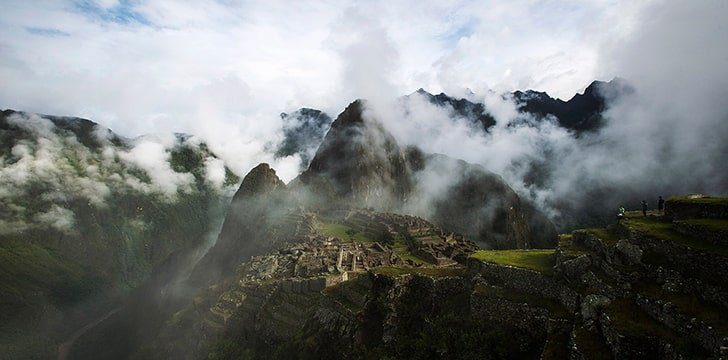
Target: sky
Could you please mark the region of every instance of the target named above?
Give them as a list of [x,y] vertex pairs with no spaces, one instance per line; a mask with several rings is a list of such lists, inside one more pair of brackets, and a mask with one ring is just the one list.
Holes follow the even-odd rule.
[[[424,88],[432,93],[465,94],[467,88],[478,94],[533,89],[567,100],[595,80],[609,80],[616,76],[641,76],[645,63],[632,68],[625,53],[639,50],[642,30],[651,26],[654,11],[679,7],[678,2],[601,0],[583,1],[322,1],[155,0],[3,1],[0,23],[0,108],[89,118],[126,137],[165,132],[183,132],[198,135],[240,174],[262,161],[269,161],[287,181],[296,175],[298,159],[272,159],[270,146],[281,138],[281,114],[302,107],[319,108],[334,116],[355,98],[393,98]],[[726,19],[726,3],[695,1],[686,6],[697,8],[697,15],[690,18],[690,27],[712,26],[700,23],[700,17],[711,13],[717,23]],[[700,50],[716,45],[707,38],[693,47]],[[662,73],[676,69],[656,67]],[[656,50],[670,49],[669,43]]]

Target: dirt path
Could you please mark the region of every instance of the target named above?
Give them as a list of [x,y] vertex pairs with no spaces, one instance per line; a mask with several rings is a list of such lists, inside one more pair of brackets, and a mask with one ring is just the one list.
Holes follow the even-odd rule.
[[81,328],[72,334],[66,341],[59,345],[57,353],[58,355],[57,360],[66,360],[70,352],[70,350],[75,341],[80,337],[87,331],[96,326],[110,317],[122,309],[122,307],[119,307],[112,310]]

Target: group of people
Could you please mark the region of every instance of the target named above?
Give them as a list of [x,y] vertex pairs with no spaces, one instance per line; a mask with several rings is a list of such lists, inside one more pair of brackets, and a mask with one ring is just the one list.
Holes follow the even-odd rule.
[[[665,201],[662,196],[659,196],[659,198],[657,204],[657,209],[659,214],[663,214],[664,213],[665,205]],[[625,214],[625,210],[624,206],[620,206],[618,210],[617,219],[619,221],[624,218]],[[647,216],[648,207],[648,203],[644,200],[642,200],[641,203],[642,210],[643,216]]]

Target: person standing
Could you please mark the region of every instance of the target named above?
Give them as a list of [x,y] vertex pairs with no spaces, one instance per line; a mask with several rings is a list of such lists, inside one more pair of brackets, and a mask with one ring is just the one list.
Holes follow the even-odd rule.
[[660,214],[664,214],[665,201],[664,200],[662,196],[659,196],[658,203],[658,211]]
[[641,200],[643,201],[641,202],[643,215],[644,216],[646,217],[647,215],[648,204],[647,203],[645,200]]
[[617,219],[617,221],[619,224],[624,217],[625,215],[625,208],[622,206],[620,206],[618,210]]

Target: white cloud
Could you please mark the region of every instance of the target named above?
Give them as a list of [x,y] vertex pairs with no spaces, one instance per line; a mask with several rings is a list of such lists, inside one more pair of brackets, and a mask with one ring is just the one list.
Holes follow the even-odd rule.
[[71,232],[75,221],[75,216],[72,211],[54,204],[48,211],[36,213],[35,219],[39,224],[49,226],[64,232]]
[[118,152],[119,157],[145,171],[154,185],[158,187],[165,195],[172,197],[176,194],[178,190],[185,191],[189,191],[194,181],[194,176],[189,173],[180,173],[173,170],[170,163],[170,154],[167,150],[174,146],[175,140],[174,135],[170,134],[166,136],[161,135],[157,136],[146,136],[135,140],[135,144],[130,150]]
[[[5,2],[0,17],[0,78],[5,86],[0,88],[0,106],[36,112],[88,117],[129,138],[148,133],[185,132],[201,136],[237,173],[244,173],[261,161],[273,162],[266,145],[279,135],[281,124],[277,114],[305,106],[320,108],[335,115],[357,96],[386,98],[407,93],[420,87],[459,94],[465,86],[472,89],[536,87],[566,98],[589,83],[596,76],[616,75],[595,70],[595,38],[605,38],[621,25],[610,16],[616,9],[633,8],[629,3],[593,2],[534,3],[530,1],[500,2],[399,2],[311,1],[221,2],[212,0],[189,2],[159,0],[134,2],[99,1],[96,13],[80,7],[74,2]],[[103,17],[104,12],[123,11],[136,17],[125,22]],[[55,29],[69,36],[44,36],[27,30],[31,28]],[[600,26],[609,19],[613,26]]]
[[[689,163],[691,172],[717,183],[706,188],[720,188],[723,176],[709,176],[717,170],[687,153],[722,154],[725,137],[726,47],[722,38],[728,18],[725,2],[687,2],[606,0],[590,1],[400,1],[247,2],[206,0],[191,2],[163,0],[131,2],[104,1],[98,5],[107,11],[125,7],[142,21],[115,22],[81,10],[71,2],[5,2],[0,18],[0,106],[38,112],[88,117],[128,137],[149,133],[187,132],[198,136],[241,176],[259,162],[269,162],[285,181],[295,178],[300,158],[274,159],[270,145],[280,140],[281,119],[277,115],[304,106],[319,108],[335,116],[356,96],[385,100],[420,88],[463,95],[465,87],[473,90],[500,121],[490,135],[475,132],[463,120],[441,124],[449,115],[421,101],[414,107],[413,124],[401,123],[402,114],[385,107],[378,109],[397,136],[411,143],[427,139],[426,150],[444,153],[478,163],[517,180],[520,169],[510,167],[513,158],[544,157],[544,149],[559,152],[563,181],[551,184],[556,192],[567,194],[585,178],[626,184],[651,172],[664,184],[666,175]],[[575,140],[554,126],[505,128],[507,121],[515,116],[512,103],[500,101],[501,92],[530,88],[568,99],[595,79],[607,79],[624,76],[638,87],[636,95],[611,110],[611,123],[602,138]],[[190,179],[162,167],[162,144],[148,144],[125,155],[141,167],[154,170],[154,183],[184,186]],[[518,182],[513,185],[544,201],[549,195]],[[48,36],[31,28],[53,29],[69,36]],[[14,150],[25,157],[29,150],[20,145]],[[20,162],[13,177],[25,174]],[[45,172],[42,161],[32,171]],[[145,149],[157,155],[142,159]]]

